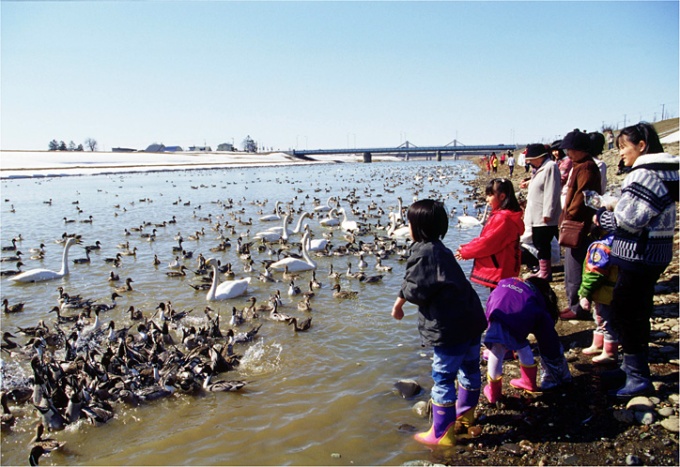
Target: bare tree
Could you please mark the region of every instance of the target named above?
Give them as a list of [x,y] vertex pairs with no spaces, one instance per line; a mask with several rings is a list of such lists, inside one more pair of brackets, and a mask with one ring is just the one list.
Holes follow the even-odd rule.
[[96,140],[92,138],[87,138],[84,142],[85,146],[91,151],[96,151],[98,146],[98,144]]

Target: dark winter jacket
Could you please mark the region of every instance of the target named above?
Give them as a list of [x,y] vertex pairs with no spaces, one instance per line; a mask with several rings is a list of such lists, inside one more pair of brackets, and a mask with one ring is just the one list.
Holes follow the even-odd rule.
[[450,250],[440,241],[432,242],[416,242],[411,247],[411,254],[407,262],[405,275],[399,296],[418,306],[418,328],[424,345],[433,346],[448,346],[460,344],[480,336],[486,327],[484,312],[479,298]]

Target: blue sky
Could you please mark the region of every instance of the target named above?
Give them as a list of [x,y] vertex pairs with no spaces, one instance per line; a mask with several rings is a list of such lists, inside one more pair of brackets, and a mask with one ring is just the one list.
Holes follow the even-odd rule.
[[93,2],[1,2],[0,141],[1,149],[46,149],[50,139],[80,142],[91,136],[105,150],[118,146],[142,149],[154,142],[183,146],[240,142],[249,134],[264,147],[278,149],[396,146],[406,140],[420,146],[443,145],[456,139],[465,144],[548,142],[576,127],[593,131],[604,125],[619,126],[660,118],[662,109],[677,118],[679,97],[678,2],[229,2],[225,1]]

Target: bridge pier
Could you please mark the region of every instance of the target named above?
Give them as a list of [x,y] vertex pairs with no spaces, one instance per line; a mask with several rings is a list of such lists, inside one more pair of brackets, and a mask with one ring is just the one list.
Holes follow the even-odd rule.
[[363,155],[363,162],[366,163],[371,163],[372,161],[372,154],[369,152],[364,152]]
[[436,160],[437,162],[441,162],[442,160],[442,152],[440,151],[436,151]]

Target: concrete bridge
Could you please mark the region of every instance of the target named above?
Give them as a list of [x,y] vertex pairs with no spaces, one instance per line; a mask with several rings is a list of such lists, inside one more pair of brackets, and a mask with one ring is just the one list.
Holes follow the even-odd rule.
[[517,145],[463,145],[454,140],[454,145],[417,147],[407,142],[400,146],[396,147],[359,148],[347,149],[316,149],[294,150],[288,153],[296,157],[305,158],[323,155],[362,154],[365,162],[372,162],[372,154],[391,154],[403,157],[407,160],[411,157],[430,157],[435,156],[438,161],[441,161],[443,156],[452,156],[455,160],[458,156],[467,155],[478,155],[489,154],[492,152],[500,153],[509,151],[513,151],[517,149]]

